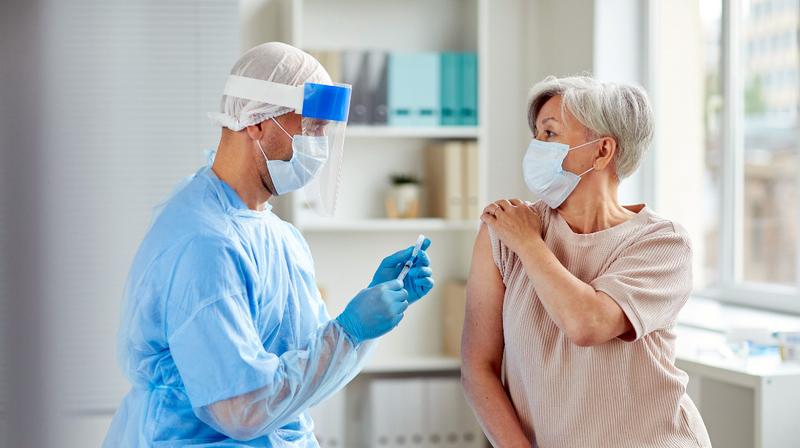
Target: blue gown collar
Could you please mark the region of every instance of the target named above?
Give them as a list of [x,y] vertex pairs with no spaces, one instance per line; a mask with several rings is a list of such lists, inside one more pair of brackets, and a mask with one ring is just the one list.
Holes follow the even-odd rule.
[[198,173],[198,175],[208,180],[208,183],[214,188],[218,198],[222,203],[226,211],[233,215],[258,218],[263,218],[273,215],[272,210],[272,204],[266,203],[264,210],[258,211],[249,209],[233,188],[217,176],[209,165],[202,168]]

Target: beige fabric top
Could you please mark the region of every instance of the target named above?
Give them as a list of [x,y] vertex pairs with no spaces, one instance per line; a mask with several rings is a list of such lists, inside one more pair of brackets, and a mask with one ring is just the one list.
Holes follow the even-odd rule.
[[504,342],[503,381],[526,433],[540,448],[678,448],[711,446],[703,421],[697,409],[686,393],[687,374],[675,367],[675,335],[673,328],[679,311],[685,303],[691,290],[691,250],[686,232],[676,224],[657,216],[644,205],[625,207],[638,214],[628,221],[603,231],[589,234],[576,234],[558,213],[539,201],[534,206],[542,218],[544,241],[570,273],[612,297],[626,314],[634,329],[633,333],[595,347],[581,347],[573,344],[547,314],[519,259],[490,231],[493,255],[506,287],[503,308]]

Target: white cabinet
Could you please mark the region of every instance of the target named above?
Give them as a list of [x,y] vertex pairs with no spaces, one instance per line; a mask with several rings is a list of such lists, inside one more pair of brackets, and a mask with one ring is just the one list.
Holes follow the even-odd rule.
[[423,385],[426,407],[426,436],[427,446],[431,448],[469,448],[485,446],[485,440],[481,429],[475,417],[464,396],[459,378],[447,377],[428,378]]
[[798,425],[800,413],[800,366],[788,364],[762,365],[749,365],[723,360],[707,348],[725,345],[725,337],[722,333],[681,326],[678,332],[679,349],[676,365],[690,375],[688,392],[700,411],[709,433],[713,445],[728,448],[787,448],[800,446],[800,429]]
[[414,373],[407,372],[403,374],[367,373],[351,385],[348,400],[353,399],[348,416],[351,430],[348,436],[348,446],[356,447],[393,448],[461,448],[484,447],[487,443],[477,422],[464,397],[457,371],[419,371]]
[[345,443],[345,404],[346,406],[344,394],[339,393],[328,398],[309,410],[309,414],[314,421],[314,433],[321,448],[342,448],[347,446]]

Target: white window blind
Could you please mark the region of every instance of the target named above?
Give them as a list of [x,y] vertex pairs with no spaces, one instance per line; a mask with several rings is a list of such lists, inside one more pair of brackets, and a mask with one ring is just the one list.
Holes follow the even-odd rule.
[[[0,194],[0,446],[4,446],[5,441],[3,437],[7,408],[8,368],[10,353],[7,345],[8,341],[6,329],[9,312],[8,298],[6,288],[6,279],[7,273],[5,264],[8,262],[7,228],[7,224],[5,216],[8,211],[8,203],[6,194]],[[0,181],[6,177],[6,164],[0,162]]]
[[220,131],[206,119],[206,112],[217,110],[226,75],[238,56],[240,30],[237,0],[165,0],[145,1],[97,0],[61,1],[48,1],[44,30],[45,60],[45,108],[41,113],[47,126],[44,176],[51,194],[46,200],[48,225],[45,243],[51,255],[43,272],[49,300],[55,386],[67,409],[83,413],[112,413],[129,387],[116,363],[116,334],[124,282],[134,254],[151,220],[153,207],[166,198],[174,186],[204,163],[204,150],[215,148]]

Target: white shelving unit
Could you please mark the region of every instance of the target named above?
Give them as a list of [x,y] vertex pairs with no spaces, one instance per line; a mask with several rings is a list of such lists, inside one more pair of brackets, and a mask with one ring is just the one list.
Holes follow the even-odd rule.
[[[336,218],[321,219],[306,211],[300,197],[281,205],[280,211],[303,232],[314,255],[317,278],[332,316],[338,314],[355,294],[368,284],[375,269],[382,258],[413,243],[419,233],[424,233],[432,239],[430,254],[437,284],[441,286],[449,279],[465,279],[468,273],[471,250],[479,224],[478,216],[464,221],[422,217],[417,219],[397,220],[385,218],[384,199],[391,173],[417,174],[425,183],[424,158],[426,147],[433,142],[448,140],[470,140],[478,143],[478,179],[480,202],[486,202],[487,166],[486,88],[488,84],[486,16],[489,0],[338,0],[285,0],[277,4],[282,16],[284,38],[293,45],[308,50],[383,50],[391,52],[425,52],[472,51],[478,54],[479,126],[437,126],[427,127],[351,126],[347,129],[342,184]],[[368,438],[370,422],[352,423],[365,416],[357,408],[363,397],[368,396],[371,382],[389,378],[426,381],[430,378],[450,378],[458,382],[460,361],[442,356],[441,330],[441,287],[411,308],[400,326],[382,339],[371,360],[360,377],[330,402],[344,399],[344,403],[322,405],[315,413],[318,420],[334,421],[329,414],[341,412],[343,406],[348,417],[344,436],[319,435],[321,442],[339,440],[339,446],[362,446]],[[435,441],[426,440],[415,446],[438,446]],[[454,397],[453,403],[463,403],[463,397]]]
[[[430,251],[436,279],[440,286],[450,279],[463,279],[467,276],[472,245],[479,226],[478,216],[464,221],[425,217],[405,220],[386,219],[384,201],[391,173],[417,174],[425,184],[424,159],[426,147],[435,141],[454,140],[477,141],[479,166],[478,180],[480,203],[485,203],[488,172],[487,116],[485,95],[488,85],[486,15],[489,5],[488,0],[383,0],[378,2],[366,0],[286,0],[277,3],[283,19],[283,35],[291,44],[304,49],[337,51],[378,49],[393,52],[417,52],[472,51],[478,54],[479,109],[477,126],[398,127],[357,125],[348,127],[339,203],[335,219],[322,219],[307,211],[301,197],[293,197],[281,210],[305,235],[314,254],[318,281],[325,295],[331,314],[338,313],[355,293],[366,285],[381,258],[412,243],[420,232],[429,235],[433,242]],[[385,337],[379,357],[435,357],[441,354],[439,301],[442,288],[438,288],[412,310],[398,329]]]

